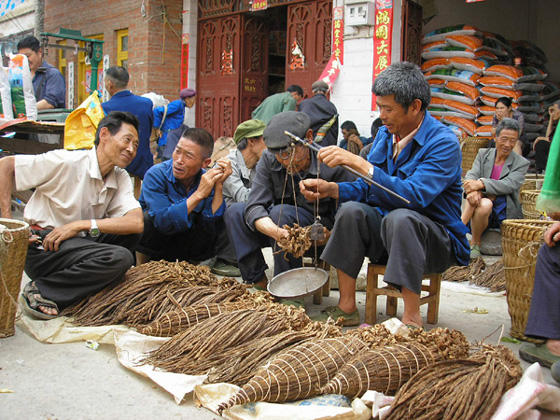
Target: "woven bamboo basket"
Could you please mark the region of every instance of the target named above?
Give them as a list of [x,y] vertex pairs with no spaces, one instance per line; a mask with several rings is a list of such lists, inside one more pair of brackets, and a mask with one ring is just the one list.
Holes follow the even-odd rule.
[[519,196],[521,202],[522,198],[522,193],[525,191],[538,191],[542,188],[543,180],[542,176],[539,178],[535,178],[534,174],[527,174],[523,183],[520,188],[520,194]]
[[526,190],[521,192],[521,199],[523,218],[526,219],[537,220],[541,218],[541,213],[536,210],[536,204],[537,198],[540,194],[540,190]]
[[29,225],[22,221],[0,218],[0,224],[8,228],[0,234],[0,281],[2,284],[0,287],[0,338],[8,337],[13,335],[15,331],[15,316],[17,308],[17,299],[20,289],[21,281],[27,253],[29,233]]
[[502,222],[502,236],[503,262],[505,274],[508,308],[511,320],[510,336],[532,342],[543,342],[524,336],[525,329],[531,303],[537,256],[540,246],[544,243],[543,236],[544,232],[553,222],[549,221],[517,219],[509,219]]
[[484,137],[467,137],[461,142],[462,162],[462,167],[463,173],[467,172],[471,169],[475,159],[478,153],[479,149],[486,147],[490,143],[490,138]]

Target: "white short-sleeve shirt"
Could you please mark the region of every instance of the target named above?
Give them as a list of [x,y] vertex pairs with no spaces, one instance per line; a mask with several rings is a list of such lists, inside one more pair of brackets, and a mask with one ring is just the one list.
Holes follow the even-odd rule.
[[124,216],[128,211],[141,207],[134,195],[130,178],[126,170],[116,167],[110,171],[104,181],[101,175],[96,153],[95,147],[90,150],[71,151],[65,150],[56,150],[40,155],[16,155],[15,160],[15,183],[18,191],[36,188],[24,211],[24,218],[30,223],[46,228],[55,228],[77,220],[99,219]]

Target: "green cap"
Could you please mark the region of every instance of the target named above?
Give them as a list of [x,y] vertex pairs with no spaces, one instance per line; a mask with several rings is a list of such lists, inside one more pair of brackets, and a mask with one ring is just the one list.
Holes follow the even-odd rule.
[[266,125],[263,121],[255,119],[251,119],[244,122],[239,125],[236,130],[233,138],[236,145],[237,145],[245,138],[249,138],[258,137],[262,136]]

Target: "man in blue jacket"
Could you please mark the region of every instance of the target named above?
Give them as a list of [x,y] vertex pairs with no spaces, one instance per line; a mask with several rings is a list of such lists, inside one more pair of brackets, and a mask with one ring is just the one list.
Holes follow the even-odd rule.
[[139,128],[138,132],[139,142],[136,157],[126,168],[129,173],[143,179],[147,170],[153,166],[153,156],[150,150],[149,145],[151,130],[153,123],[153,115],[152,111],[153,105],[150,99],[135,95],[127,88],[129,80],[129,72],[123,67],[119,66],[110,67],[106,72],[105,77],[105,88],[111,96],[110,100],[102,104],[103,109],[107,115],[110,111],[123,111],[130,112],[138,118],[139,122]]
[[320,258],[337,268],[340,291],[339,305],[323,310],[323,319],[344,317],[344,325],[358,325],[360,321],[355,298],[355,281],[366,255],[372,262],[386,261],[385,281],[401,291],[404,302],[403,324],[420,327],[423,322],[420,313],[420,295],[423,273],[443,272],[452,264],[468,265],[469,259],[469,245],[466,238],[467,228],[461,221],[461,154],[457,138],[451,131],[428,114],[426,110],[430,100],[430,89],[419,68],[410,62],[394,63],[376,78],[373,89],[383,125],[378,132],[367,160],[337,147],[326,147],[319,152],[319,159],[330,167],[345,164],[407,199],[408,203],[361,179],[348,183],[338,183],[315,180],[304,180],[302,193],[310,200],[325,197],[337,199],[343,204],[337,212],[332,234]]
[[210,163],[214,142],[212,136],[204,129],[192,128],[183,132],[174,151],[172,160],[168,160],[154,166],[146,173],[139,201],[144,211],[144,234],[137,250],[137,262],[141,263],[151,260],[164,259],[168,261],[180,260],[197,263],[210,259],[216,255],[215,245],[218,232],[216,226],[221,219],[226,206],[222,195],[223,183],[232,172],[230,162],[220,158],[212,169],[204,170]]

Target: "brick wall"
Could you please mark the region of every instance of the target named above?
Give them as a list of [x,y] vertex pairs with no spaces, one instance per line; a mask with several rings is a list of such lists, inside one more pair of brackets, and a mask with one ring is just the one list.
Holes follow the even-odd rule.
[[[82,31],[82,36],[104,34],[103,54],[108,54],[111,66],[117,64],[117,30],[129,28],[129,55],[128,68],[131,78],[129,87],[132,92],[139,95],[151,91],[164,95],[169,100],[177,100],[180,83],[180,66],[183,0],[143,0],[146,7],[145,17],[141,12],[142,0],[121,0],[114,2],[99,0],[47,0],[45,6],[45,21],[44,26],[46,32],[57,33],[60,27]],[[67,62],[74,61],[76,72],[78,68],[78,57],[71,51],[67,51]],[[49,54],[48,61],[55,64],[55,54]],[[163,11],[170,24],[164,24]],[[73,45],[73,41],[68,40],[68,45]],[[76,92],[78,76],[76,75]],[[51,38],[51,42],[57,41]]]

